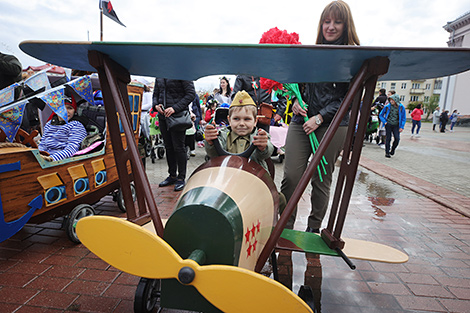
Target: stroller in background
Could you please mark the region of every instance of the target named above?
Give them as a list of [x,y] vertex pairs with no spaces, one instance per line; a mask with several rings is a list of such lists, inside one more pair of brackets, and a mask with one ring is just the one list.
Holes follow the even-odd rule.
[[150,136],[149,153],[152,163],[155,163],[157,156],[159,160],[164,157],[165,151],[163,140],[159,126],[159,122],[158,120],[157,113],[150,109],[149,116],[150,114],[149,132]]
[[371,112],[367,126],[364,140],[366,140],[370,142],[370,143],[375,139],[377,144],[378,142],[379,144],[379,136],[377,135],[377,131],[379,126],[379,122],[378,111],[375,107]]

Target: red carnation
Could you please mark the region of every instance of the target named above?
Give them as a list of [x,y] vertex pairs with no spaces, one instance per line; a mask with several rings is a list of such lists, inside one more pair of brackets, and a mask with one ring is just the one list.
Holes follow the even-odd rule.
[[[265,32],[262,36],[259,42],[261,44],[301,44],[299,41],[299,35],[294,32],[289,34],[286,30],[280,30],[276,27],[274,27]],[[264,78],[260,78],[260,87],[263,89],[272,91],[273,90],[282,89],[282,84],[272,80]]]

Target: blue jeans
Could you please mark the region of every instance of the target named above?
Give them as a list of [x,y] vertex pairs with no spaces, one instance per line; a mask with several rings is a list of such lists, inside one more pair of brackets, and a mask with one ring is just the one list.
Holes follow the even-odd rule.
[[419,133],[421,126],[421,120],[417,121],[416,120],[412,120],[412,127],[411,132],[413,135],[415,127],[417,126],[417,129],[416,134],[420,134]]
[[[386,133],[386,137],[385,148],[386,154],[388,154],[392,151],[396,151],[395,150],[398,145],[400,140],[400,136],[399,127],[398,125],[392,125],[388,123],[385,126]],[[391,149],[391,151],[390,149],[391,137],[393,133],[394,140]]]

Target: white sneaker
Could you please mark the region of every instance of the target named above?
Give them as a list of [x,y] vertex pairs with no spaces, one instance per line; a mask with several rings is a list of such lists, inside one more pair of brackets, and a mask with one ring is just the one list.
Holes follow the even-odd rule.
[[416,138],[420,138],[421,136],[418,134],[415,135]]
[[411,134],[411,138],[414,138],[414,134]]
[[191,150],[193,151],[190,151],[190,156],[196,156],[196,154],[195,150]]

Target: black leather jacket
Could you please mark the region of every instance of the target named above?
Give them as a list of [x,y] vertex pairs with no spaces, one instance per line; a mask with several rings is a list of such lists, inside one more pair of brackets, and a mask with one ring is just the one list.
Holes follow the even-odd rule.
[[[245,75],[239,75],[236,79],[235,84],[233,88],[232,99],[238,91],[244,90],[251,96],[253,100],[258,106],[262,103],[268,103],[273,105],[276,110],[276,114],[283,116],[286,109],[287,101],[284,97],[280,97],[278,102],[271,102],[271,94],[268,90],[260,88],[260,77]],[[259,89],[254,90],[252,84],[253,79],[254,79]]]
[[155,107],[160,104],[164,104],[164,93],[166,89],[166,101],[165,108],[172,107],[176,113],[180,112],[184,110],[189,110],[189,104],[195,99],[196,95],[194,84],[192,81],[178,80],[169,79],[161,78],[156,78],[153,95],[152,105],[155,111],[156,111]]
[[[308,104],[308,108],[307,115],[309,118],[320,113],[323,120],[322,126],[326,126],[330,124],[334,116],[338,110],[349,88],[349,83],[307,83],[300,86],[303,90],[302,95],[303,100]],[[302,124],[304,121],[303,117],[299,115],[294,115],[293,120],[294,122]],[[349,113],[346,113],[340,125],[348,125],[349,121]]]

